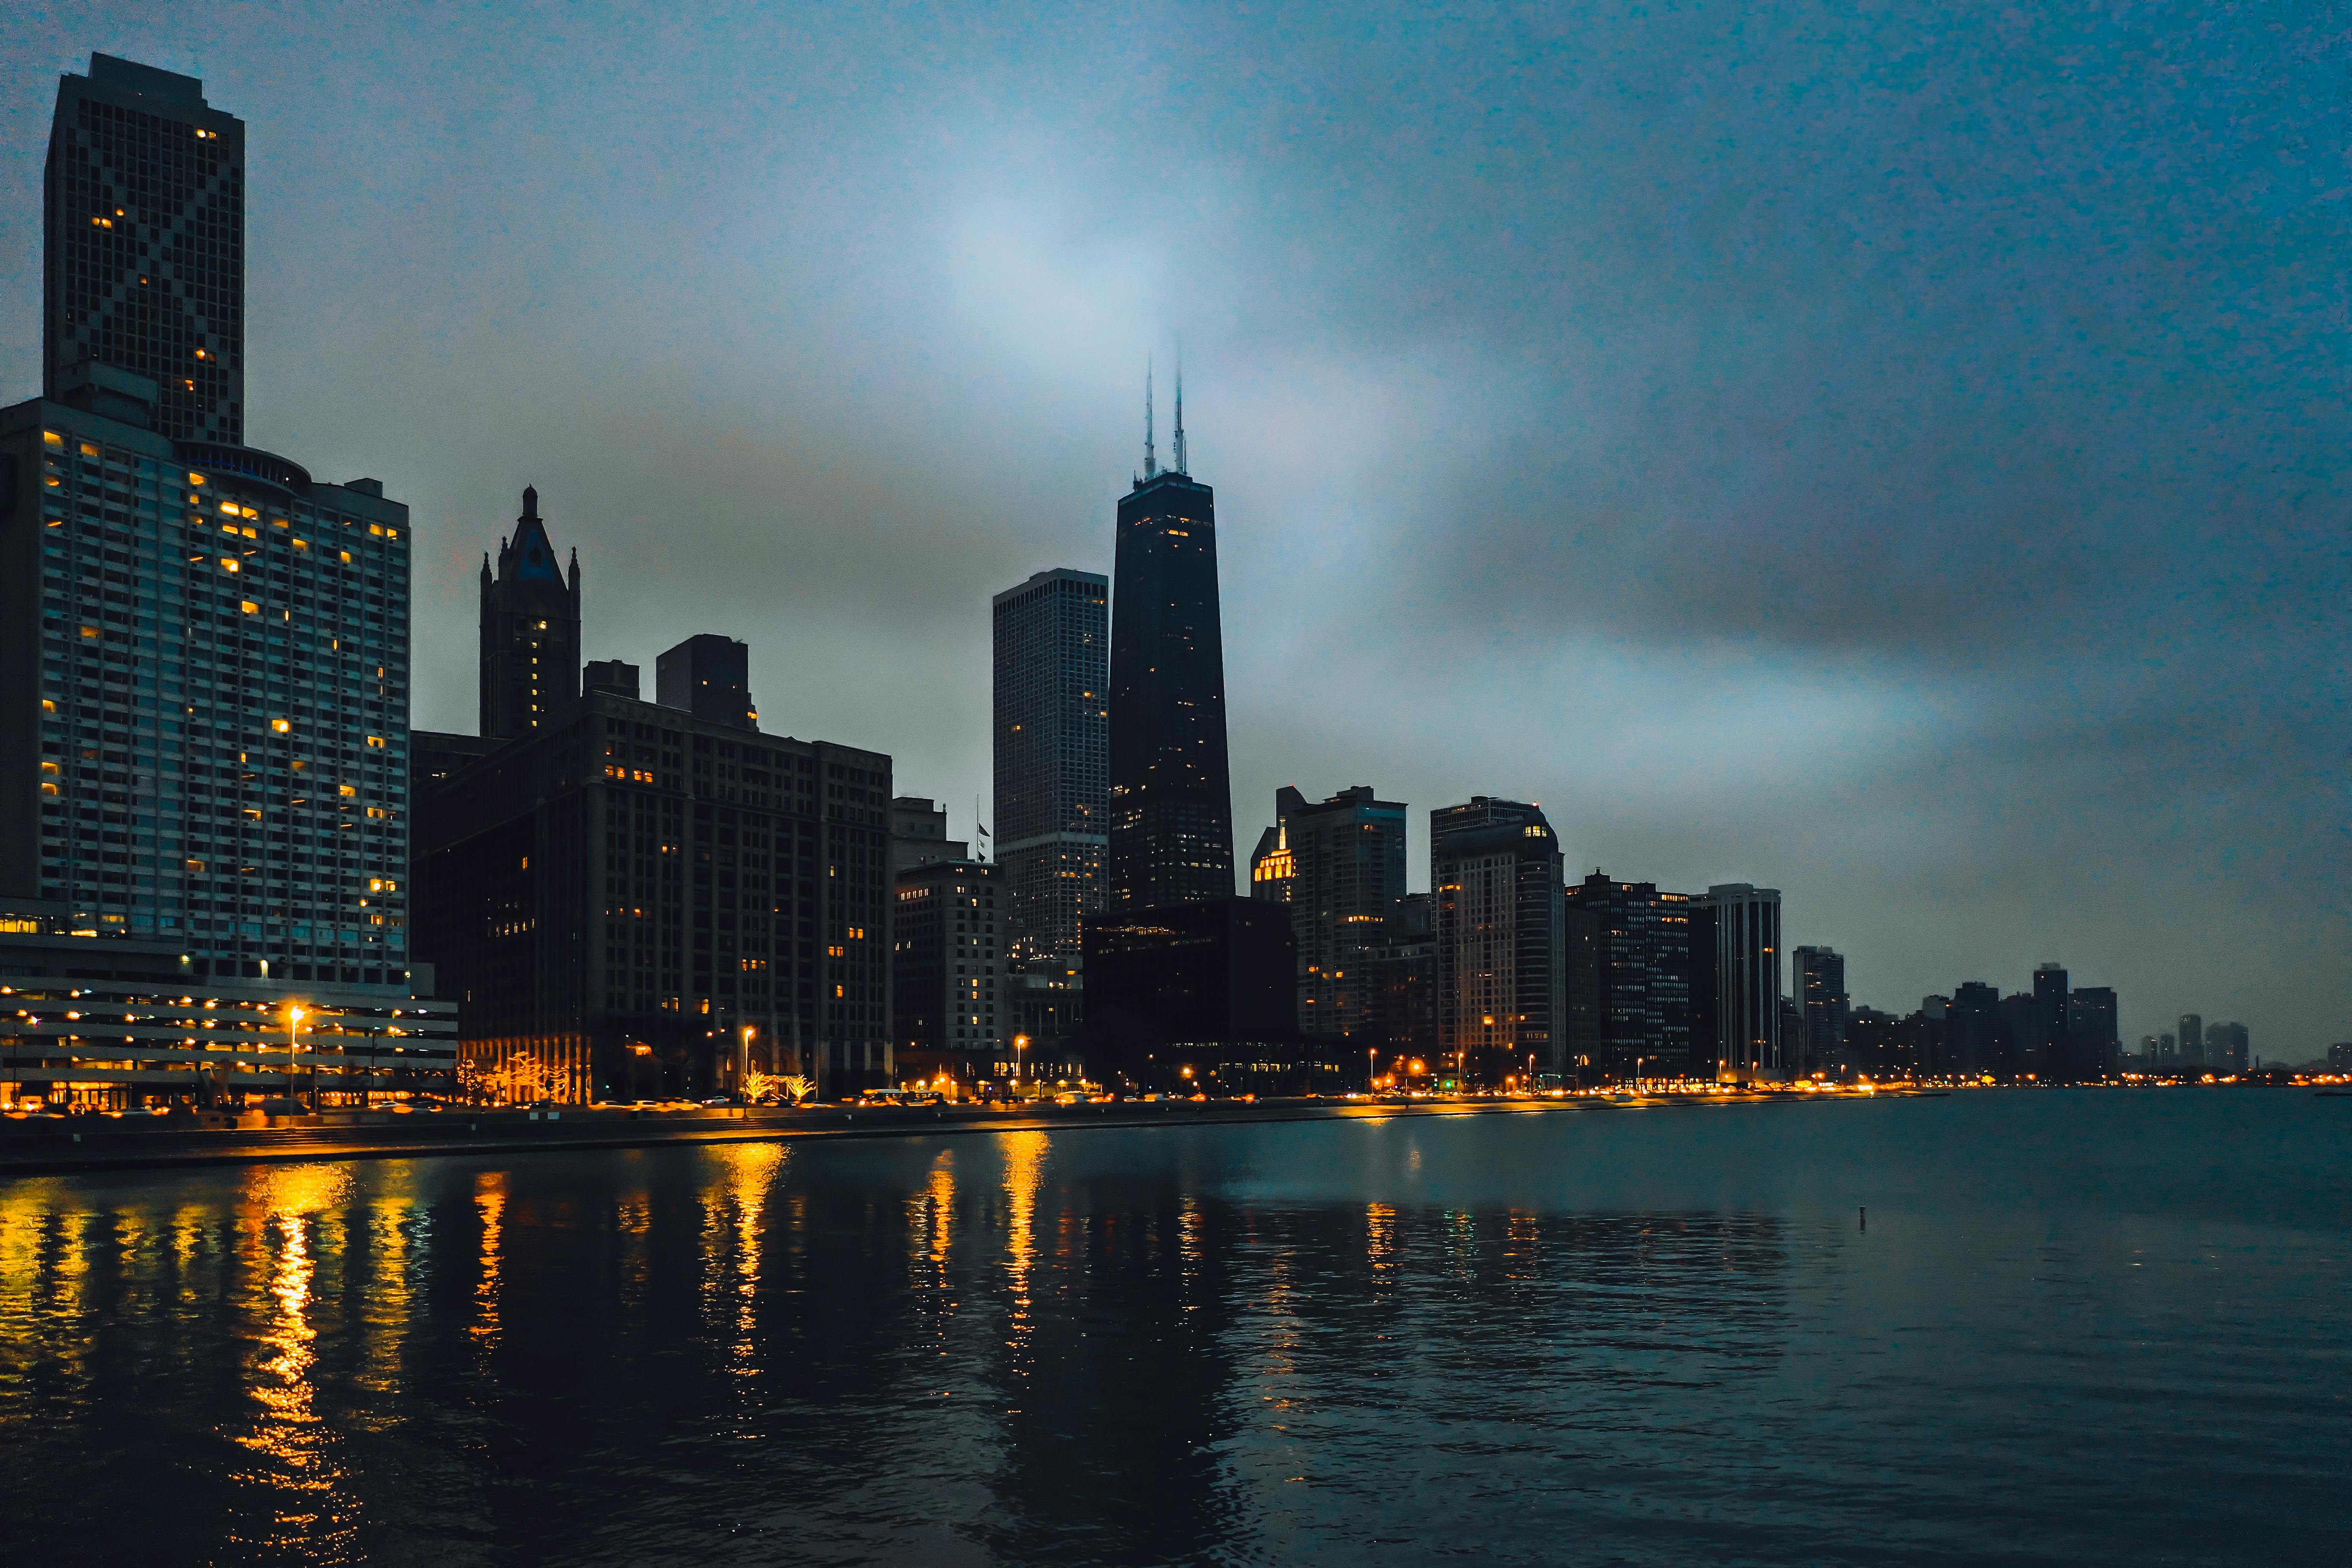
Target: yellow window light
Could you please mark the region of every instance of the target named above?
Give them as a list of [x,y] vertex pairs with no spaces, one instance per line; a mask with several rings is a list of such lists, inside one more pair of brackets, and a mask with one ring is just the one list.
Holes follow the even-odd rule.
[[187,482],[192,487],[200,487],[207,482],[205,475],[199,473],[190,472],[187,476]]
[[241,570],[240,563],[236,559],[223,557],[220,563],[226,571],[234,574]]
[[271,728],[275,732],[282,734],[289,732],[291,728],[290,721],[283,718],[272,720]]
[[257,614],[260,606],[256,603],[251,601],[241,601],[241,612],[249,615]]
[[80,455],[88,458],[96,458],[102,457],[101,448],[95,443],[85,441],[79,445]]

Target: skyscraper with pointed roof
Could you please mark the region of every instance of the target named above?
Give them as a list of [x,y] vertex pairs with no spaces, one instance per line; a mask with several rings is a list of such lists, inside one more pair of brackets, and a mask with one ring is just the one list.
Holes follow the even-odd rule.
[[540,730],[559,708],[579,696],[581,663],[580,572],[575,552],[565,574],[538,510],[536,488],[526,488],[514,536],[500,542],[495,576],[486,553],[480,577],[480,735],[488,739],[513,739]]
[[1111,908],[1125,912],[1152,905],[1234,896],[1233,842],[1213,492],[1179,468],[1160,469],[1150,443],[1148,394],[1146,468],[1118,506],[1110,651],[1108,857]]

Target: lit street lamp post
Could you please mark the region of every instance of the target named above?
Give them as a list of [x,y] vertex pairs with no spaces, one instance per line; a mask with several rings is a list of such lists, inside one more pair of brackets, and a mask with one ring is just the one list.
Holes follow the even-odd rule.
[[[305,1010],[298,1005],[289,1006],[289,1087],[290,1091],[296,1062],[300,1050],[299,1037],[299,1026],[306,1015]],[[318,1114],[318,1087],[315,1069],[310,1077],[310,1114]]]
[[1016,1034],[1013,1040],[1016,1053],[1016,1069],[1013,1099],[1018,1101],[1025,1077],[1023,1054],[1028,1042],[1026,1035]]

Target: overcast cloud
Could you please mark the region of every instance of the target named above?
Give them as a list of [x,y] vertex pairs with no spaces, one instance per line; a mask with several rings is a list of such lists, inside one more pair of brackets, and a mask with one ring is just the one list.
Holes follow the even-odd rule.
[[1192,468],[1219,493],[1237,833],[1245,849],[1286,782],[1316,795],[1365,782],[1423,810],[1484,792],[1542,800],[1576,865],[1688,889],[1739,879],[1784,889],[1789,939],[1840,947],[1857,999],[1898,1009],[1970,977],[2017,989],[2044,957],[2117,990],[2133,1036],[2189,1010],[2248,1022],[2258,1054],[2296,1061],[2352,1035],[2347,477],[2347,39],[2320,7],[1696,4],[1642,7],[1180,6],[1123,8],[205,5],[15,5],[0,17],[0,395],[38,390],[39,184],[55,78],[100,49],[205,77],[210,100],[250,122],[248,439],[334,478],[373,474],[415,510],[419,726],[472,728],[474,573],[535,482],[558,546],[581,551],[590,657],[639,661],[697,630],[748,639],[763,723],[892,752],[901,791],[948,800],[960,835],[989,783],[987,595],[1047,565],[1109,570],[1113,503],[1139,464],[1142,361],[1183,343]]

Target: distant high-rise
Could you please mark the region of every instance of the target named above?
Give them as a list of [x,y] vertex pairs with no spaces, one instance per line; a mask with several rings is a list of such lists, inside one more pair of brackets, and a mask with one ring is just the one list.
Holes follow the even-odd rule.
[[1082,928],[1103,910],[1108,805],[1109,579],[1097,574],[1061,569],[1042,572],[992,597],[994,825],[999,882],[1006,901],[1004,932],[1009,961],[1049,978],[1078,966]]
[[[205,103],[202,80],[93,53],[89,75],[60,78],[45,178],[44,396],[61,400],[87,361],[127,371],[155,384],[152,428],[168,440],[238,447],[244,442],[245,124]],[[206,462],[205,453],[179,453],[182,463]]]
[[2064,966],[2053,961],[2038,965],[2033,975],[2027,1070],[2039,1079],[2068,1082],[2080,1076],[2074,1068],[2069,1029],[2070,977]]
[[2218,1021],[2206,1026],[2205,1066],[2216,1072],[2246,1072],[2250,1066],[2250,1037],[2246,1026],[2241,1023]]
[[1807,1070],[1832,1067],[1839,1061],[1844,1044],[1844,1027],[1850,1005],[1843,956],[1826,946],[1800,946],[1792,950],[1790,980],[1793,998],[1799,1005],[1801,1038],[1795,1043],[1803,1058],[1801,1066]]
[[1381,944],[1388,919],[1406,891],[1406,805],[1378,799],[1370,786],[1358,785],[1314,805],[1290,785],[1277,790],[1274,847],[1253,859],[1253,894],[1275,888],[1288,907],[1297,944],[1299,1028],[1309,1038],[1351,1038],[1368,1029],[1375,1015],[1374,976],[1366,955]]
[[536,489],[526,487],[513,537],[500,542],[495,575],[486,552],[479,578],[479,726],[481,737],[507,741],[539,731],[580,693],[581,660],[580,573],[575,552],[567,579],[538,510]]
[[688,638],[659,655],[656,661],[656,700],[661,706],[683,710],[702,720],[746,731],[756,731],[758,714],[748,689],[748,645],[716,634],[700,634]]
[[1714,926],[1714,966],[1710,991],[1717,1074],[1740,1079],[1784,1076],[1790,1068],[1780,1034],[1780,896],[1778,890],[1735,883],[1710,886],[1705,900]]
[[1121,915],[1155,905],[1234,896],[1233,843],[1213,493],[1181,469],[1155,470],[1147,448],[1146,471],[1118,507],[1109,670],[1108,756],[1110,907]]
[[1481,796],[1461,805],[1432,811],[1431,874],[1437,969],[1437,1040],[1442,1069],[1479,1086],[1565,1071],[1566,951],[1561,850],[1549,821],[1537,805]]
[[2000,997],[1997,988],[1988,983],[1973,981],[1958,985],[1951,995],[1948,1034],[1948,1070],[1953,1077],[1976,1078],[1988,1073],[2004,1077],[2011,1069],[2003,1056],[2003,1037],[2000,1019]]
[[[1712,1037],[1694,1045],[1693,1033],[1694,897],[1658,889],[1654,883],[1615,881],[1599,868],[1564,893],[1570,914],[1591,922],[1591,968],[1570,967],[1571,1016],[1581,1027],[1568,1047],[1579,1066],[1612,1079],[1714,1075],[1715,1054]],[[1576,1008],[1580,986],[1590,984],[1586,1005]],[[1704,956],[1712,970],[1711,936]]]
[[2069,998],[2068,1033],[2070,1063],[2074,1076],[2085,1079],[2101,1078],[2119,1068],[2121,1048],[2117,999],[2112,987],[2085,987],[2076,989]]
[[2200,1015],[2191,1013],[2179,1016],[2178,1023],[2179,1065],[2185,1067],[2201,1067],[2205,1065],[2204,1024]]

